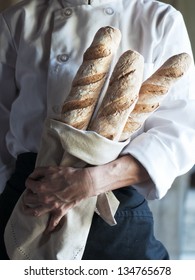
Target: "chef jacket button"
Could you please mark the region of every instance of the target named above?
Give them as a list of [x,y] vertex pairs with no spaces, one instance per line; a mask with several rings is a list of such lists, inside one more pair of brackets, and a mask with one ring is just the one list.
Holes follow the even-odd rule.
[[68,61],[69,57],[69,55],[65,54],[61,54],[57,56],[57,61],[60,63],[64,63]]
[[105,13],[108,15],[113,15],[114,13],[114,12],[113,8],[109,7],[108,7],[105,9]]
[[71,16],[73,11],[72,10],[71,8],[66,8],[63,13],[64,13],[65,16]]

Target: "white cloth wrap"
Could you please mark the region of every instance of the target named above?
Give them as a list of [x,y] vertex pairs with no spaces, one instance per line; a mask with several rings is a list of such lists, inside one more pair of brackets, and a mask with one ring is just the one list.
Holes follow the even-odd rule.
[[[59,230],[47,235],[43,234],[48,220],[48,214],[38,217],[28,216],[23,214],[21,197],[15,207],[6,227],[5,234],[5,242],[8,254],[11,260],[17,260],[25,259],[36,260],[46,259],[59,260],[77,260],[81,259],[84,251],[93,215],[95,210],[109,225],[117,224],[114,218],[119,202],[111,191],[96,197],[89,198],[81,202],[66,214],[63,226]],[[37,158],[36,166],[63,165],[68,166],[85,166],[86,164],[97,165],[102,165],[116,159],[124,147],[128,144],[129,140],[120,143],[109,140],[91,131],[81,131],[71,127],[59,121],[51,119],[46,119],[45,124],[40,151]]]

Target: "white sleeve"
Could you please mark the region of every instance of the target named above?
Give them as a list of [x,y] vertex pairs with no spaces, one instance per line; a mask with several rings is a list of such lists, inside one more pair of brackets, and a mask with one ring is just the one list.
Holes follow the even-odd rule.
[[[180,79],[170,90],[166,98],[158,110],[151,115],[146,121],[140,133],[136,134],[130,144],[124,149],[123,154],[132,154],[146,169],[150,176],[151,180],[145,184],[134,185],[134,187],[148,199],[158,199],[163,197],[171,186],[176,177],[185,173],[191,169],[195,162],[195,81],[195,75],[194,62],[185,76]],[[164,22],[164,36],[158,47],[159,59],[157,68],[170,56],[183,52],[187,52],[192,55],[190,43],[182,17],[180,13],[176,13],[176,17],[172,17],[172,24],[168,21],[167,28]]]
[[12,40],[10,36],[9,30],[1,14],[0,17],[0,193],[2,192],[5,185],[6,181],[9,177],[13,167],[13,162],[14,160],[7,150],[6,141],[6,135],[9,129],[9,117],[12,103],[16,96],[15,73],[14,65],[15,63],[15,56],[16,52],[14,47],[12,43]]

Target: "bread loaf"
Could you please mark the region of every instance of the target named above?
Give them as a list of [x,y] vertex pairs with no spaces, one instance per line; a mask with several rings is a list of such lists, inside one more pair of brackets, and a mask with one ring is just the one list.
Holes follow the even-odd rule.
[[122,54],[117,63],[112,74],[107,91],[100,107],[95,118],[88,128],[109,139],[112,140],[118,141],[130,113],[133,109],[138,97],[139,90],[142,82],[143,77],[143,73],[144,61],[143,56],[136,51],[128,50]]
[[62,121],[78,129],[86,129],[92,115],[100,93],[108,74],[110,66],[113,56],[116,52],[120,42],[121,37],[121,33],[118,29],[107,26],[99,29],[95,35],[91,45],[84,54],[82,63],[76,74],[72,84],[71,90],[67,99],[64,103],[62,108],[61,115],[61,121]]
[[185,53],[181,53],[170,58],[150,77],[145,81],[144,81],[142,85],[139,93],[139,97],[134,109],[130,114],[121,136],[120,141],[124,140],[128,138],[143,125],[144,121],[157,109],[173,84],[185,74],[189,67],[191,62],[191,57]]

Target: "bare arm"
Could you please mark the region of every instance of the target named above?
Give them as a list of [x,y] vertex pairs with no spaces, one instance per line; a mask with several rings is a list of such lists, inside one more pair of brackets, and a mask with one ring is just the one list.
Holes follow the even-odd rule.
[[[143,182],[148,180],[149,176],[147,172],[141,164],[136,159],[129,155],[125,155],[107,164],[100,166],[91,166],[83,168],[60,167],[52,167],[36,168],[34,172],[29,177],[26,182],[27,191],[24,197],[24,210],[27,214],[38,216],[40,216],[46,213],[50,213],[51,215],[50,221],[48,227],[48,231],[52,231],[58,224],[62,218],[68,211],[82,200],[108,191],[120,188],[125,186]],[[30,208],[25,205],[29,204],[33,204],[38,205],[34,208]]]
[[107,191],[117,189],[126,186],[144,182],[149,179],[149,175],[145,169],[136,159],[129,155],[125,155],[105,165],[100,166],[96,167],[91,167],[87,169],[90,175],[95,194],[96,195],[103,193]]

